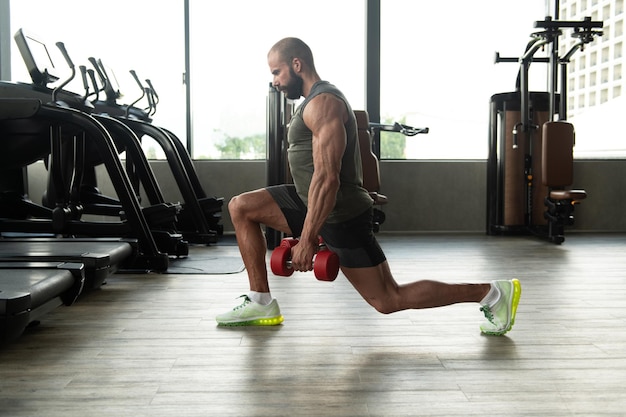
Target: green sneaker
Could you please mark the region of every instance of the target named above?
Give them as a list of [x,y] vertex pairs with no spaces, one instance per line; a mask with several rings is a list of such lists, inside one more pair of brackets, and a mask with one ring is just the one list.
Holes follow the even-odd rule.
[[484,314],[488,321],[480,326],[482,334],[501,336],[508,332],[514,324],[517,309],[521,294],[521,284],[516,278],[512,280],[493,281],[493,285],[498,289],[500,295],[497,301],[491,305],[483,305],[480,309]]
[[271,326],[281,324],[284,320],[276,299],[273,299],[270,304],[266,306],[252,301],[246,294],[238,298],[244,298],[243,303],[230,311],[217,316],[216,320],[219,326]]

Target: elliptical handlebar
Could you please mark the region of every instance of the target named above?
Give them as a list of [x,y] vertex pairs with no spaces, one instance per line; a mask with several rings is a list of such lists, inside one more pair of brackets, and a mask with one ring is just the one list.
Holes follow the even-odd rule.
[[132,76],[142,91],[142,95],[137,99],[129,105],[126,108],[125,117],[127,118],[129,117],[130,109],[135,106],[138,102],[146,96],[146,90],[139,79],[135,71],[131,69],[129,71]]
[[52,93],[52,103],[56,103],[57,99],[57,93],[61,90],[73,80],[76,74],[76,70],[74,64],[71,59],[67,51],[63,42],[57,42],[56,45],[59,49],[71,70],[70,77],[64,81],[59,85],[55,87]]
[[94,89],[95,99],[93,100],[93,104],[99,100],[99,94],[101,90],[98,87],[95,75],[95,71],[92,69],[87,69],[87,72],[92,83]]
[[129,72],[133,77],[138,85],[145,94],[145,89],[143,85],[139,79],[135,71],[131,69]]
[[148,85],[149,86],[151,95],[155,96],[154,97],[155,104],[158,104],[159,100],[159,97],[150,79],[147,79],[145,80]]
[[98,92],[106,90],[105,89],[107,79],[96,59],[93,57],[89,57],[88,59],[97,73],[101,83],[104,86],[101,88],[97,88],[97,84],[94,83],[94,85],[97,89]]
[[63,42],[57,42],[56,45],[58,47],[67,63],[70,68],[73,69],[75,68],[74,64],[71,59],[69,55]]
[[[89,58],[89,60],[97,71],[103,86],[100,91],[104,91],[106,96],[107,103],[114,105],[118,99],[122,97],[122,95],[117,85],[114,83],[115,79],[112,80],[107,72],[104,64],[101,59]],[[110,74],[114,77],[114,74]]]
[[157,108],[157,104],[159,103],[159,97],[154,88],[152,83],[150,79],[145,80],[148,85],[146,88],[146,92],[149,104],[149,108],[144,110],[146,110],[149,112],[149,116],[153,116],[156,112]]
[[86,101],[90,90],[87,75],[87,70],[86,66],[82,65],[79,65],[79,69],[82,77],[83,87],[85,91],[85,93],[83,97],[83,101]]

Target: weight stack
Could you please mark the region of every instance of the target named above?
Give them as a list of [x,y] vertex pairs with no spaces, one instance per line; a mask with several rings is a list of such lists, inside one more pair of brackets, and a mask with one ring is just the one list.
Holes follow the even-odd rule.
[[[549,191],[542,183],[541,172],[542,152],[542,125],[550,120],[549,105],[549,94],[545,92],[529,92],[529,118],[534,126],[526,132],[521,126],[521,92],[511,92],[492,95],[490,105],[489,151],[487,165],[487,234],[523,234],[529,232],[534,226],[546,226],[546,221],[543,216],[545,209],[543,201]],[[514,129],[517,129],[517,148],[514,148]]]

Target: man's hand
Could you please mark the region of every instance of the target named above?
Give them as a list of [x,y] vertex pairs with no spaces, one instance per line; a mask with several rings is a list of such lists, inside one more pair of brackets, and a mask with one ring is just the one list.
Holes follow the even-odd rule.
[[298,244],[291,248],[292,256],[292,268],[297,271],[303,271],[301,272],[311,271],[313,268],[313,258],[316,253],[318,249],[319,243],[317,239],[313,242],[309,241],[299,240]]

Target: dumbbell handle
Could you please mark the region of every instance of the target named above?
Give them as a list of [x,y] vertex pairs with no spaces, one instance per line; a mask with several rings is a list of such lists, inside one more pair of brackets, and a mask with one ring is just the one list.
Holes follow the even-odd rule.
[[[291,259],[289,259],[285,261],[285,264],[288,268],[293,269],[292,267],[293,263]],[[314,268],[315,262],[313,259],[312,265]]]
[[[339,260],[336,254],[328,250],[321,250],[316,255],[312,264],[315,275],[318,280],[331,281],[335,279],[339,270]],[[291,256],[292,246],[281,246],[275,249],[270,260],[270,265],[273,272],[278,275],[285,276],[290,276],[294,271]],[[317,266],[315,260],[319,261]]]

